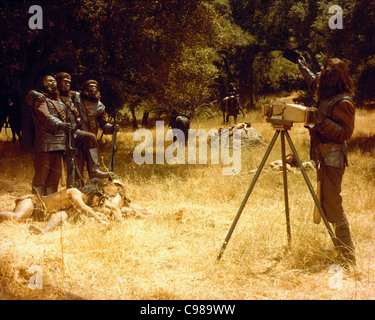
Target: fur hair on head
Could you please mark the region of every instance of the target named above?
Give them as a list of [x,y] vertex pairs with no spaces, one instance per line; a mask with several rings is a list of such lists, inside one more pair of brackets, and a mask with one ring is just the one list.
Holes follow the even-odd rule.
[[352,96],[354,95],[353,88],[353,82],[350,76],[350,71],[348,65],[343,61],[337,58],[329,58],[326,62],[323,68],[319,77],[318,92],[318,96],[320,99],[332,96],[338,94],[346,92]]
[[[91,100],[100,100],[101,98],[100,88],[99,83],[95,80],[88,80],[83,83],[81,93],[84,98]],[[89,86],[91,84],[95,84],[97,87],[97,91],[94,96],[90,91]]]

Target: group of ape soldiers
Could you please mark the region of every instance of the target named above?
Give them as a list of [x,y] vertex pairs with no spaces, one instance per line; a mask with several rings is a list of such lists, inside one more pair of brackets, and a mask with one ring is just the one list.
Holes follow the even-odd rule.
[[[148,209],[132,204],[127,197],[124,185],[113,176],[113,172],[103,172],[99,170],[97,133],[100,126],[104,134],[111,134],[120,130],[117,124],[111,124],[106,120],[105,107],[100,100],[100,93],[98,81],[90,80],[84,82],[81,93],[70,90],[71,78],[68,73],[59,73],[54,77],[48,74],[38,81],[36,90],[31,90],[26,97],[26,102],[32,111],[35,130],[34,149],[34,176],[32,182],[32,194],[19,197],[16,201],[16,205],[13,211],[0,211],[0,222],[4,220],[16,220],[23,221],[28,219],[32,216],[38,220],[48,220],[47,224],[42,228],[30,224],[30,231],[41,234],[51,231],[69,217],[65,210],[74,211],[70,216],[77,217],[77,212],[92,218],[103,225],[108,226],[111,220],[121,220],[123,216],[132,215],[136,217],[145,217],[151,213]],[[59,182],[62,176],[64,158],[71,142],[78,151],[76,158],[78,177],[76,183],[64,190],[58,191]],[[83,171],[86,163],[89,179],[85,184],[83,180]]]
[[[112,173],[99,171],[98,144],[97,140],[98,126],[102,129],[104,134],[112,134],[114,130],[119,130],[118,126],[107,122],[105,114],[105,107],[100,100],[100,93],[98,81],[89,80],[84,83],[80,93],[70,90],[71,78],[68,73],[62,72],[54,77],[50,75],[44,76],[38,81],[36,90],[30,91],[26,97],[26,102],[32,109],[35,130],[34,149],[34,177],[32,181],[32,193],[42,195],[48,195],[57,191],[62,172],[62,162],[68,143],[68,136],[73,137],[71,142],[78,151],[76,158],[78,177],[82,177],[85,163],[90,178],[108,178]],[[82,180],[79,185],[83,185]]]

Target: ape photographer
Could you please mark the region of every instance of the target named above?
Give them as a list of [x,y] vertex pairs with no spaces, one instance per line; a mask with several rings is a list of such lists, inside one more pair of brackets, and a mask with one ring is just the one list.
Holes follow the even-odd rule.
[[315,75],[308,67],[304,58],[300,56],[296,61],[308,87],[316,93],[318,99],[315,117],[315,125],[310,129],[311,145],[311,159],[315,161],[317,170],[317,178],[321,185],[321,204],[328,221],[333,224],[336,237],[338,241],[337,249],[345,264],[356,264],[355,252],[348,221],[342,205],[341,187],[345,169],[348,165],[347,154],[347,140],[353,135],[355,120],[355,107],[353,99],[353,84],[348,65],[343,61],[337,58],[328,59],[319,73]]

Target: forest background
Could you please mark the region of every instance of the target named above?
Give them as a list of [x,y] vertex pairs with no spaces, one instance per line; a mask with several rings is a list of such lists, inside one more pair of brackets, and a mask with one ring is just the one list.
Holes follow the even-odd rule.
[[[110,116],[120,110],[124,120],[128,119],[133,127],[137,127],[136,114],[141,114],[146,125],[149,113],[170,115],[173,108],[191,115],[201,114],[210,117],[212,109],[217,109],[228,88],[229,83],[233,82],[239,91],[242,106],[247,110],[257,108],[269,94],[278,94],[292,90],[307,89],[295,65],[282,57],[282,52],[287,48],[295,50],[304,56],[313,71],[318,71],[325,59],[333,56],[346,60],[349,64],[356,86],[356,97],[358,105],[364,108],[374,98],[375,66],[375,1],[279,0],[146,0],[119,1],[87,0],[42,1],[37,3],[42,12],[42,19],[37,20],[36,11],[28,9],[36,3],[29,1],[14,1],[0,0],[1,77],[0,81],[2,108],[8,108],[7,114],[21,120],[20,113],[27,114],[22,108],[25,94],[34,87],[39,77],[64,71],[70,73],[73,79],[72,90],[79,90],[82,83],[89,78],[97,79],[101,85],[102,99]],[[335,17],[328,10],[334,5],[342,7],[342,29],[332,29],[329,25],[329,20]],[[23,147],[26,151],[31,145],[28,133],[23,135]],[[42,29],[33,28],[37,23],[42,23]],[[24,124],[19,123],[20,128],[27,132]]]

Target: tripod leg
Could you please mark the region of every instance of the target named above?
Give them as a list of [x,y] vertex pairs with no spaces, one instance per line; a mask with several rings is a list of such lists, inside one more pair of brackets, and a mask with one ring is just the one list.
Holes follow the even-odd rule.
[[287,131],[286,133],[286,137],[291,148],[300,168],[307,185],[316,205],[319,211],[327,229],[332,241],[336,248],[338,244],[339,245],[333,231],[332,230],[327,219],[319,201],[315,193],[311,183],[308,177],[300,159],[296,149]]
[[284,194],[285,206],[286,222],[287,230],[288,246],[292,245],[291,244],[291,231],[290,224],[289,209],[288,188],[287,179],[286,162],[285,141],[285,131],[284,129],[281,133],[281,138],[282,156],[283,176]]
[[235,218],[229,231],[223,244],[217,259],[218,262],[220,260],[229,241],[237,223],[244,208],[248,199],[263,168],[272,149],[275,143],[280,132],[281,131],[275,131],[274,137],[273,138],[262,160],[260,165],[257,170],[249,188],[243,200]]

